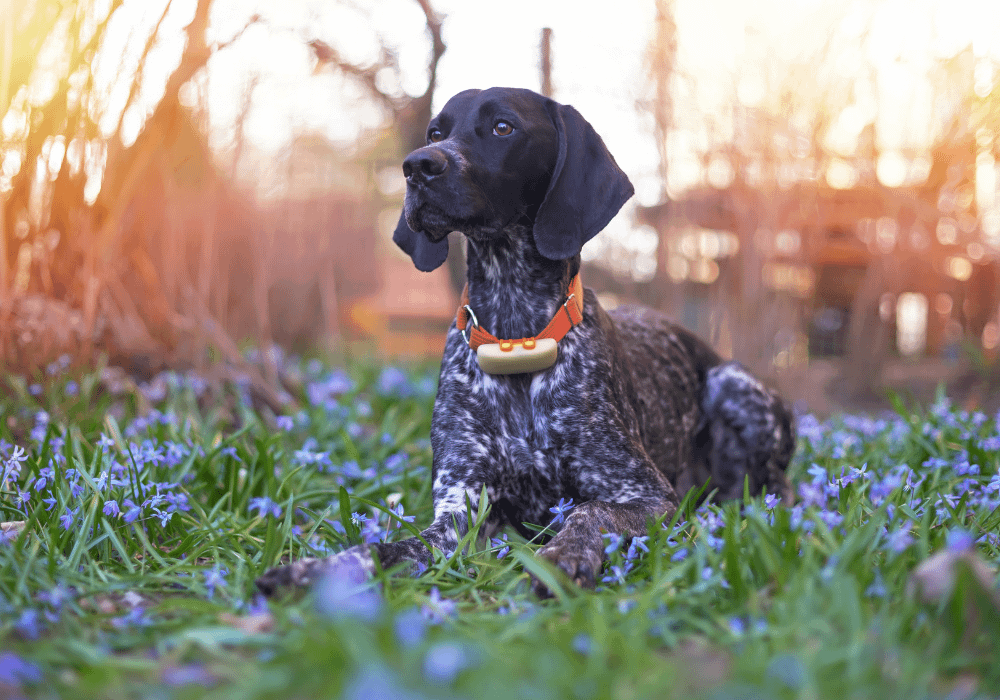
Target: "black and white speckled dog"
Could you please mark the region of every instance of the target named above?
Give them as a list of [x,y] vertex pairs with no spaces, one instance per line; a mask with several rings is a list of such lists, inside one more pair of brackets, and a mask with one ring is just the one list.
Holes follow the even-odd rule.
[[[633,306],[605,312],[589,289],[584,294],[581,318],[558,343],[558,357],[550,368],[528,373],[486,374],[463,333],[454,323],[448,334],[432,421],[434,522],[420,534],[429,546],[451,551],[468,528],[467,501],[476,509],[484,485],[492,506],[485,535],[508,524],[526,533],[523,523],[550,524],[550,509],[563,497],[577,503],[554,538],[538,552],[583,586],[593,586],[603,559],[602,529],[632,537],[646,533],[648,520],[675,512],[679,496],[709,480],[719,499],[742,497],[745,478],[751,493],[788,493],[784,471],[795,447],[790,414],[779,398],[734,362],[724,362],[706,344],[654,311]],[[405,158],[406,199],[394,240],[424,272],[437,268],[447,257],[449,232],[458,230],[468,238],[468,305],[480,327],[508,340],[534,336],[565,309],[584,243],[603,229],[634,191],[594,128],[573,108],[523,89],[468,90],[453,97],[428,127],[426,145]],[[430,563],[432,554],[418,538],[356,547],[327,559],[305,559],[265,572],[257,584],[267,594],[283,586],[306,586],[328,567],[351,562],[373,572],[375,556],[384,569],[403,562]]]

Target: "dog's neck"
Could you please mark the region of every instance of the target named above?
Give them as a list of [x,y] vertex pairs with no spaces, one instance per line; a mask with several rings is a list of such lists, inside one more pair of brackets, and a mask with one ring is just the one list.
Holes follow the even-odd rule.
[[570,280],[579,270],[581,257],[555,261],[547,259],[538,252],[530,227],[519,224],[507,227],[500,236],[487,239],[467,238],[467,276],[469,303],[482,327],[499,338],[516,339],[537,335],[548,323],[564,299]]

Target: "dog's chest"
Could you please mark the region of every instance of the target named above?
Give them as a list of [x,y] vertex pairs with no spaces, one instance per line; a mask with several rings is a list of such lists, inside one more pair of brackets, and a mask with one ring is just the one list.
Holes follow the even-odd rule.
[[515,461],[522,462],[527,458],[535,465],[544,453],[548,456],[561,442],[560,436],[573,432],[575,422],[580,420],[579,411],[574,407],[569,388],[579,389],[586,380],[581,374],[574,339],[567,338],[559,344],[559,358],[551,368],[534,374],[488,375],[479,368],[474,355],[461,343],[449,343],[435,409],[443,425],[456,416],[466,416],[465,422],[477,431],[467,436],[485,446],[498,458],[505,454]]

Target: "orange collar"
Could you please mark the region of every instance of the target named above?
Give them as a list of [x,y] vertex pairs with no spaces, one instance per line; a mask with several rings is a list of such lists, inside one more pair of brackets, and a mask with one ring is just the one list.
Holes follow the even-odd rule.
[[[554,363],[556,357],[554,343],[543,343],[540,347],[538,341],[549,339],[557,343],[576,325],[583,320],[583,288],[579,273],[570,282],[568,295],[561,307],[547,325],[537,336],[518,339],[499,339],[481,327],[469,305],[468,284],[463,291],[460,306],[457,312],[456,324],[472,350],[476,350],[483,370],[492,374],[503,374],[544,369]],[[531,360],[528,356],[549,348],[552,358]],[[467,332],[470,317],[472,321],[472,328]],[[486,358],[487,353],[492,359]]]

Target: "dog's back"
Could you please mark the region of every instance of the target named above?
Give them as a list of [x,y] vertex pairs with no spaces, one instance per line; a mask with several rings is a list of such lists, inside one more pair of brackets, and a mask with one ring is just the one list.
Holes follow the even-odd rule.
[[608,312],[622,350],[629,358],[633,402],[642,427],[642,443],[653,461],[673,485],[681,498],[692,488],[708,484],[707,492],[716,490],[716,500],[742,497],[746,476],[751,495],[766,492],[790,495],[785,472],[794,450],[793,416],[776,393],[767,388],[737,363],[724,361],[703,341],[658,312],[639,306],[622,306]]

